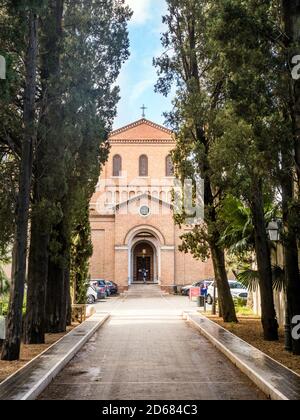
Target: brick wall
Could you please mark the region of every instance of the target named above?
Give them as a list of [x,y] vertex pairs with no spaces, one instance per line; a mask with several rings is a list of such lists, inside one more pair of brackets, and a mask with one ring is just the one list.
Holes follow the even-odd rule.
[[[122,290],[128,286],[128,249],[124,248],[127,244],[126,239],[131,231],[140,226],[146,226],[160,232],[162,239],[161,248],[161,279],[162,287],[166,290],[170,290],[174,284],[182,285],[213,277],[212,261],[203,262],[194,260],[191,255],[180,253],[177,247],[181,244],[180,235],[184,232],[174,225],[172,212],[167,203],[171,203],[171,192],[175,178],[166,177],[166,159],[175,146],[171,132],[144,120],[142,120],[112,134],[111,139],[111,151],[109,159],[100,178],[97,190],[91,201],[91,208],[92,236],[94,247],[94,254],[91,260],[91,277],[102,278],[114,281],[119,284]],[[113,178],[113,159],[114,155],[120,155],[122,159],[122,177]],[[141,155],[147,155],[149,176],[139,178],[139,159]],[[122,205],[116,209],[112,206],[136,198],[142,194],[149,194],[157,200],[150,201],[146,195],[141,199],[130,201],[128,205]],[[152,213],[147,217],[141,217],[140,212],[141,205],[148,205]],[[158,199],[162,200],[165,204],[159,203]]]

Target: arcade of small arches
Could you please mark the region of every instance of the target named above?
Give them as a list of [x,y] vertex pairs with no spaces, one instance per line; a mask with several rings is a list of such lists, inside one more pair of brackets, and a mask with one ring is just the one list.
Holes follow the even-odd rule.
[[[141,177],[148,177],[149,175],[149,161],[147,155],[141,155],[139,158],[139,172],[138,176]],[[123,168],[123,161],[121,155],[118,154],[113,157],[113,177],[121,177]],[[174,168],[171,155],[167,155],[169,156],[166,156],[165,165],[165,171],[166,177],[173,177],[174,175]]]
[[145,195],[155,198],[167,203],[172,203],[172,190],[168,187],[159,187],[151,189],[148,187],[144,189],[139,187],[137,188],[132,187],[128,187],[121,189],[117,187],[112,187],[107,189],[106,194],[106,205],[114,205],[125,202],[140,196]]

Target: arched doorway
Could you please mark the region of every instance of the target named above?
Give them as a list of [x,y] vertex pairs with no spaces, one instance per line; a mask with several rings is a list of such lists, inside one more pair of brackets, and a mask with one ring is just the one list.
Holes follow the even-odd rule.
[[[147,225],[137,226],[127,233],[124,244],[128,250],[128,282],[129,286],[135,282],[139,282],[140,276],[138,276],[138,264],[143,264],[142,260],[136,259],[139,257],[150,257],[150,271],[149,280],[155,284],[161,284],[161,247],[165,245],[165,240],[162,234],[154,227]],[[149,259],[143,262],[149,265]]]
[[147,282],[154,283],[156,263],[155,253],[153,247],[150,243],[146,242],[140,242],[136,244],[133,250],[133,282],[136,283],[144,282],[144,270],[147,276],[146,279]]

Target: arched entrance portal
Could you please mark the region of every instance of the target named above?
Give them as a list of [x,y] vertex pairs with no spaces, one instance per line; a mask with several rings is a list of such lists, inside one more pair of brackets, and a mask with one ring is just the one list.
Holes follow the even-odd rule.
[[146,275],[146,281],[149,282],[154,283],[155,274],[154,272],[156,264],[155,253],[153,247],[150,243],[144,242],[140,242],[133,248],[133,282],[136,283],[144,282],[144,272]]
[[164,237],[157,235],[156,230],[148,226],[146,227],[140,227],[132,231],[131,234],[127,236],[126,241],[128,244],[128,267],[129,271],[128,276],[128,281],[129,285],[136,283],[143,283],[143,275],[142,270],[147,269],[147,283],[160,284],[161,272],[161,248],[164,244]]

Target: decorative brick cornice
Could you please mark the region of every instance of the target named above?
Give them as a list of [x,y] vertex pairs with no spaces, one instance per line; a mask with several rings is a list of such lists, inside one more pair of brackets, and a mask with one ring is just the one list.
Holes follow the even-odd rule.
[[168,145],[169,144],[175,145],[176,143],[176,141],[172,139],[110,139],[109,142],[111,144],[142,144],[140,145],[149,144],[160,144],[158,145],[164,144]]
[[145,124],[164,132],[170,136],[174,135],[173,134],[172,130],[167,129],[166,127],[162,126],[144,118],[137,121],[123,127],[114,131],[110,134],[110,138],[114,139],[113,138],[113,137],[118,135],[131,129],[134,128],[138,127],[140,125]]
[[[90,218],[91,222],[96,221],[101,218],[101,219],[105,219],[109,220],[111,219],[115,219],[115,214],[104,213],[100,213],[96,211],[90,211]],[[98,229],[93,229],[96,230]]]

